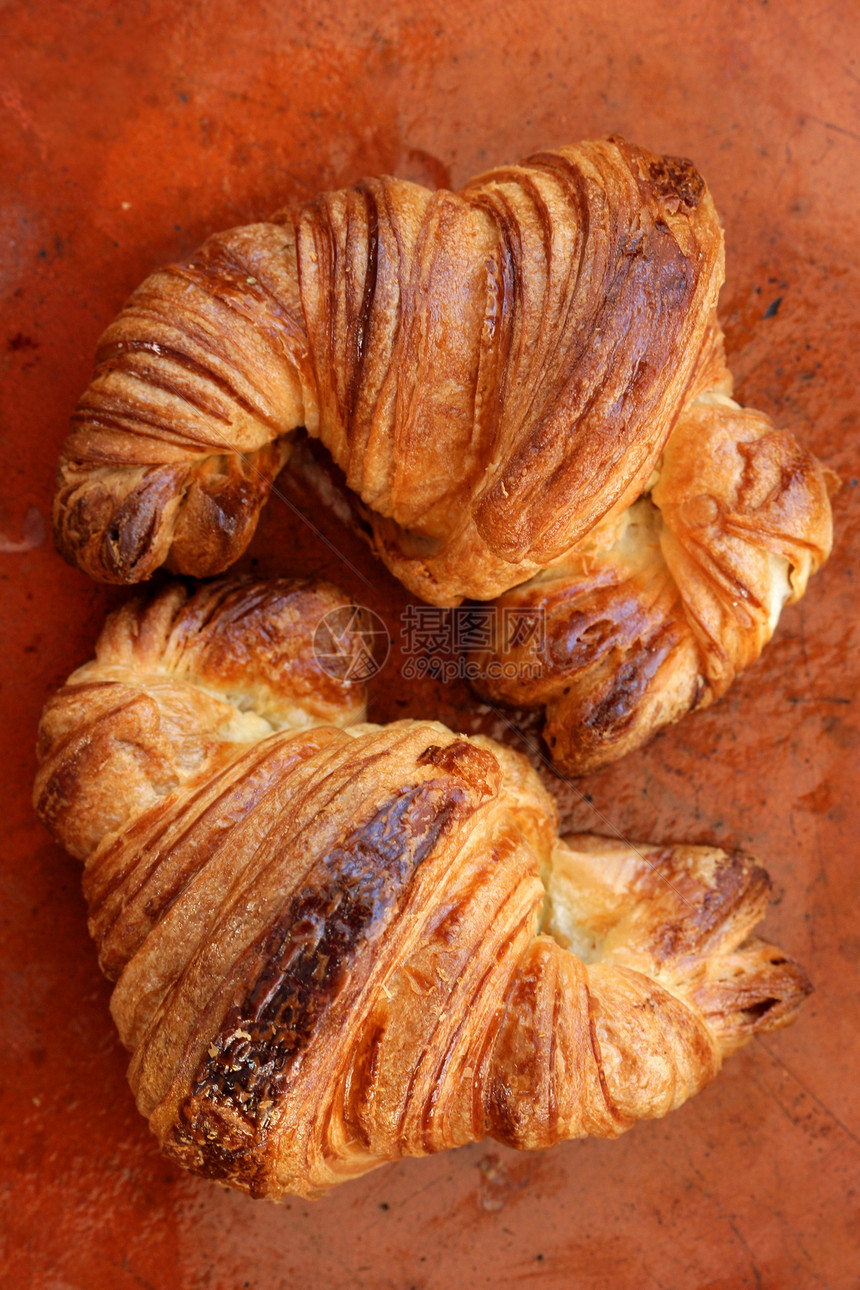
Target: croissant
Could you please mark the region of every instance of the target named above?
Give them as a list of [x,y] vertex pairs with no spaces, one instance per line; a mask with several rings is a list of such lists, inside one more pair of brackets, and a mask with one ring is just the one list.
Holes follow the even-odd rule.
[[501,686],[486,678],[485,695],[547,707],[549,743],[558,763],[577,772],[619,755],[666,722],[717,697],[767,642],[784,601],[796,600],[831,546],[827,484],[819,464],[761,414],[743,413],[733,403],[715,305],[723,275],[723,235],[710,194],[693,164],[612,138],[535,155],[523,164],[490,171],[453,194],[390,178],[371,179],[257,224],[212,237],[193,258],[147,278],[100,340],[92,382],[79,403],[60,461],[52,523],[60,552],[95,577],[120,584],[147,578],[160,566],[200,576],[221,572],[243,552],[299,426],[323,442],[364,513],[377,554],[411,592],[440,607],[509,593],[547,615],[549,644],[538,685],[522,684],[515,666]]
[[610,1137],[679,1105],[717,1073],[722,1059],[758,1031],[788,1023],[809,986],[799,966],[751,934],[767,903],[768,878],[752,858],[707,847],[652,847],[583,836],[559,838],[554,803],[525,758],[489,739],[460,737],[434,721],[400,721],[384,727],[365,723],[363,687],[325,671],[313,643],[322,617],[348,603],[329,585],[222,579],[192,591],[179,582],[110,615],[90,661],[45,706],[39,736],[35,807],[54,836],[84,863],[84,887],[101,967],[115,983],[111,1007],[122,1041],[131,1051],[130,1080],[137,1102],[169,1159],[256,1196],[313,1195],[390,1160],[438,1151],[487,1136],[529,1149],[588,1134]]
[[[545,710],[545,738],[555,763],[570,774],[586,774],[642,744],[659,728],[719,699],[740,671],[754,662],[774,631],[783,605],[798,600],[812,571],[827,557],[832,539],[826,479],[812,458],[760,413],[743,409],[727,395],[711,390],[684,408],[645,493],[632,506],[608,516],[560,562],[498,598],[500,632],[493,647],[477,651],[474,687],[490,699]],[[503,634],[506,622],[520,635]]]

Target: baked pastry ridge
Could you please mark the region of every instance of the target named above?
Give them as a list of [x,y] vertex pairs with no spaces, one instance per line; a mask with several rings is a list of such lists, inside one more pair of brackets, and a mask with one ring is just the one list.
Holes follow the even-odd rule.
[[330,585],[221,579],[192,591],[181,582],[130,602],[109,617],[90,661],[45,706],[39,736],[35,807],[55,838],[82,860],[90,926],[103,970],[115,983],[111,1006],[121,1039],[131,1052],[130,1085],[165,1154],[186,1167],[259,1196],[312,1195],[400,1156],[426,1154],[489,1136],[516,1147],[537,1148],[582,1135],[616,1136],[641,1118],[663,1115],[700,1089],[751,1034],[790,1022],[809,985],[799,965],[753,935],[767,903],[768,878],[753,858],[708,847],[638,845],[588,836],[559,837],[554,802],[524,757],[489,739],[458,736],[433,720],[367,725],[362,687],[331,677],[321,667],[312,643],[321,615],[348,602]]

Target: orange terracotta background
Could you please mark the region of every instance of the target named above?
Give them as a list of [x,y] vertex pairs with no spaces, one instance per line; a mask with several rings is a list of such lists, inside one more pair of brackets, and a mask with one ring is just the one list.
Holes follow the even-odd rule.
[[[855,572],[860,546],[857,392],[860,16],[856,3],[651,1],[588,5],[579,0],[365,4],[346,0],[39,2],[3,6],[0,18],[0,257],[3,472],[0,487],[0,570],[3,579],[2,1082],[2,1285],[72,1290],[302,1286],[391,1290],[519,1285],[582,1290],[852,1289],[860,1283],[857,993],[860,823]],[[752,1043],[703,1094],[665,1121],[641,1125],[618,1142],[567,1143],[547,1154],[518,1154],[488,1144],[384,1169],[318,1203],[259,1204],[177,1171],[162,1160],[133,1105],[87,926],[76,864],[50,843],[29,808],[35,727],[43,700],[89,653],[106,607],[122,598],[62,564],[46,532],[55,459],[101,330],[151,267],[190,251],[211,231],[264,216],[287,200],[384,170],[432,184],[463,183],[473,171],[544,147],[616,130],[656,150],[692,156],[710,182],[727,231],[728,278],[721,309],[741,397],[805,439],[845,480],[835,503],[837,550],[800,605],[786,612],[771,650],[718,707],[664,733],[647,749],[591,779],[556,787],[568,823],[636,838],[709,840],[750,849],[769,862],[777,896],[764,931],[805,963],[816,988],[795,1027]],[[289,480],[268,509],[245,565],[268,573],[324,572],[396,624],[406,597],[355,540],[315,510],[314,518],[352,568],[298,518],[302,488]],[[435,715],[460,728],[492,727],[463,687],[405,683],[396,649],[374,688],[372,716]]]

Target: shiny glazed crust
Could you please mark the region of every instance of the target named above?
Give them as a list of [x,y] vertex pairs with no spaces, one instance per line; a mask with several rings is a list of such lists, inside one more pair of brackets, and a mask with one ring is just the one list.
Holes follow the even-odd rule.
[[273,220],[214,236],[188,261],[148,277],[100,340],[92,382],[80,401],[60,461],[52,521],[59,551],[94,577],[120,583],[144,580],[160,566],[199,576],[221,572],[244,552],[298,427],[319,438],[342,471],[382,561],[414,594],[436,605],[456,605],[465,597],[534,607],[545,613],[549,634],[537,684],[515,673],[499,683],[489,668],[482,693],[497,701],[546,707],[549,749],[561,768],[580,774],[635,747],[663,724],[718,697],[768,641],[784,601],[796,599],[831,548],[830,506],[820,464],[763,416],[733,405],[715,307],[723,275],[723,234],[708,189],[693,165],[613,138],[535,155],[523,164],[491,170],[455,194],[385,177],[327,194]]
[[91,661],[45,707],[40,730],[35,806],[55,837],[84,862],[84,886],[102,969],[116,982],[111,1006],[122,1040],[132,1052],[129,1080],[167,1157],[256,1196],[312,1195],[391,1159],[433,1152],[487,1136],[530,1149],[582,1135],[616,1136],[642,1117],[661,1116],[697,1091],[749,1035],[790,1021],[809,986],[798,965],[750,934],[767,906],[768,878],[752,858],[707,847],[662,847],[558,835],[554,803],[524,758],[485,738],[465,738],[430,720],[364,725],[362,690],[322,672],[312,642],[321,615],[346,603],[334,588],[232,579],[190,591],[180,584],[129,604],[109,618]]
[[536,155],[524,164],[491,171],[455,194],[384,177],[325,195],[288,215],[211,238],[191,261],[158,271],[138,289],[100,341],[93,380],[80,402],[60,463],[53,525],[61,552],[97,578],[136,582],[164,563],[197,576],[221,571],[243,551],[297,426],[321,438],[367,510],[379,554],[408,587],[435,604],[455,604],[466,595],[485,600],[529,577],[572,546],[612,507],[641,493],[683,402],[705,379],[716,342],[715,307],[723,269],[722,232],[707,189],[692,164],[611,139]]
[[761,414],[743,409],[729,397],[712,389],[685,407],[643,496],[625,510],[611,514],[559,562],[497,599],[502,624],[509,609],[525,615],[535,630],[480,654],[478,692],[494,700],[546,709],[545,738],[556,764],[572,775],[587,773],[641,745],[659,728],[719,699],[740,671],[754,663],[775,630],[782,607],[799,599],[832,545],[826,475],[814,458]]

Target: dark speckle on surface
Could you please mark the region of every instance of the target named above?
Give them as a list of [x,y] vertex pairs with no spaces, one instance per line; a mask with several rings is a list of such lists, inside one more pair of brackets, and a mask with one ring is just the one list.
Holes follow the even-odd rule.
[[38,349],[40,344],[30,336],[19,332],[9,338],[7,342],[7,348],[9,352],[15,352]]

